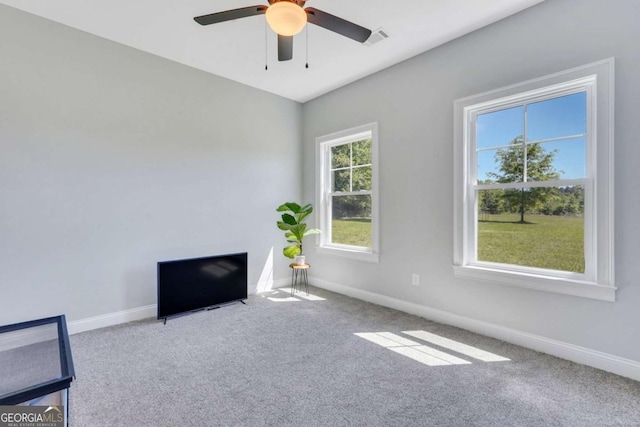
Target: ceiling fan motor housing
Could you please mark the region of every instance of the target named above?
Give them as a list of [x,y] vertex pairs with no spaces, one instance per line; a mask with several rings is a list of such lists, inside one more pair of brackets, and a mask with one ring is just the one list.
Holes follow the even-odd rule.
[[282,0],[270,5],[266,12],[266,19],[272,29],[277,33],[283,36],[292,36],[298,34],[304,27],[307,22],[307,13],[294,1]]

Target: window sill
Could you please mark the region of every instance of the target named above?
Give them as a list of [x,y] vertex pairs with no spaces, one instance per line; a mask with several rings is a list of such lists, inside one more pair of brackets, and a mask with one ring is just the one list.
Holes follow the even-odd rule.
[[480,280],[512,286],[538,290],[599,300],[613,302],[615,301],[615,293],[616,287],[589,282],[531,274],[517,272],[513,272],[476,266],[460,266],[454,265],[453,267],[455,276]]
[[360,261],[375,263],[379,263],[379,254],[371,252],[367,252],[347,249],[331,247],[323,246],[317,246],[316,249],[317,253],[330,255],[337,256],[344,258],[348,258]]

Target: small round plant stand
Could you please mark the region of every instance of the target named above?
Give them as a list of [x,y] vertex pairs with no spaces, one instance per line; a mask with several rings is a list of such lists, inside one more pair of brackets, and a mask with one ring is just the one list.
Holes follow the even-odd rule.
[[291,296],[293,296],[296,291],[302,291],[302,288],[304,285],[307,296],[308,294],[308,276],[307,272],[311,265],[307,263],[299,265],[295,263],[291,263],[290,267],[292,270]]

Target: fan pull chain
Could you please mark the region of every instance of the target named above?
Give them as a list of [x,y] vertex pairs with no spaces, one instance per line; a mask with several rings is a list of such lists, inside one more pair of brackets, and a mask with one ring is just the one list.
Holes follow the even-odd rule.
[[268,48],[267,35],[267,22],[268,21],[264,20],[264,26],[265,30],[264,35],[265,33],[265,71],[267,71],[268,70],[267,59],[268,58],[267,53]]
[[308,23],[305,27],[306,41],[306,61],[305,68],[308,69],[309,67],[308,56],[309,58],[309,34],[308,30],[309,26]]

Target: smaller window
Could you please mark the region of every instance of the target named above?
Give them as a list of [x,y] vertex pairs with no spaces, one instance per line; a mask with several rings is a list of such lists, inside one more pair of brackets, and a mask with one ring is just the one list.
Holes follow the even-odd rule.
[[336,254],[373,262],[378,262],[378,222],[377,161],[377,124],[374,123],[317,138],[318,206],[319,223],[322,232],[318,237],[318,252]]

